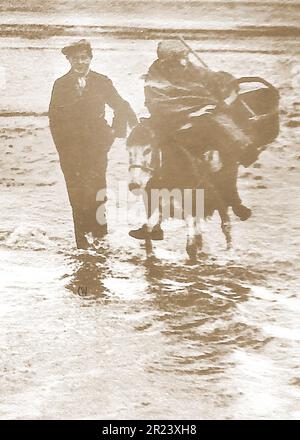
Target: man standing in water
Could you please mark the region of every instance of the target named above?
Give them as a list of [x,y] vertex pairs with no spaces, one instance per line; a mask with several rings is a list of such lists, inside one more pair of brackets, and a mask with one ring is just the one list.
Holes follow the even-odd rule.
[[[90,66],[93,56],[90,43],[84,39],[62,48],[62,52],[70,62],[71,68],[69,72],[55,81],[49,109],[49,117],[51,133],[59,155],[61,168],[64,174],[70,202],[72,208],[77,248],[82,249],[88,248],[87,234],[92,234],[93,239],[99,239],[108,232],[104,211],[100,225],[96,218],[96,213],[101,203],[105,203],[105,200],[97,203],[96,196],[99,190],[106,191],[106,181],[107,154],[115,138],[126,137],[127,125],[134,126],[137,122],[136,115],[128,103],[122,99],[108,77],[90,70]],[[105,119],[105,107],[106,103],[114,110],[113,126],[109,126]]]

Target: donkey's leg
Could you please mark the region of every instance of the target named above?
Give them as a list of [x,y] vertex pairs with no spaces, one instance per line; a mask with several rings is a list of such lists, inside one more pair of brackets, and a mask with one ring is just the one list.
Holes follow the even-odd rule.
[[160,225],[162,222],[162,211],[161,200],[152,199],[151,195],[151,191],[150,186],[144,196],[144,201],[147,213],[147,219],[146,230],[147,232],[145,241],[145,245],[147,258],[155,258],[152,244],[152,240],[161,240],[163,237],[163,232],[159,233],[158,228],[160,229]]
[[195,220],[195,242],[197,247],[197,251],[199,252],[202,250],[203,244],[203,236],[201,220],[203,219],[196,217]]
[[162,203],[162,199],[161,197],[159,201],[158,214],[158,220],[157,225],[160,227],[163,220],[163,214]]
[[163,214],[161,197],[160,200],[156,202],[156,200],[153,204],[151,201],[151,210],[149,207],[148,213],[150,213],[150,215],[148,215],[147,226],[147,233],[151,235],[151,239],[156,241],[157,240],[163,240],[164,238],[164,233],[162,229],[161,228],[161,224],[163,220]]
[[196,232],[196,223],[195,219],[196,218],[191,215],[185,216],[185,220],[187,228],[187,234],[186,251],[190,259],[190,260],[195,261],[197,258],[197,253]]
[[155,226],[161,227],[160,226],[163,220],[163,214],[161,197],[160,200],[149,208],[148,213],[148,214],[147,226],[150,233]]
[[232,244],[231,225],[230,218],[228,212],[228,208],[225,209],[219,212],[221,220],[221,225],[222,231],[224,235],[226,240],[227,250],[229,250],[232,248]]
[[204,190],[200,188],[197,188],[197,189],[193,191],[192,198],[192,214],[194,217],[195,240],[195,243],[197,248],[197,252],[200,253],[202,250],[203,244],[202,225],[202,221],[204,221],[204,216],[205,212],[204,205]]
[[145,239],[145,245],[146,255],[147,259],[152,259],[154,256],[153,248],[150,234],[148,235],[150,236]]

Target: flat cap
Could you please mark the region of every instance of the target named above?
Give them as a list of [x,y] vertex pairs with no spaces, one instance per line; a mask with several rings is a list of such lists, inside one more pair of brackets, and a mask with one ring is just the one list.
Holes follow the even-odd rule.
[[184,55],[188,53],[188,50],[180,41],[176,40],[164,40],[159,43],[158,42],[157,52],[158,58],[164,58],[181,55]]
[[80,50],[86,50],[92,57],[92,51],[91,44],[85,39],[81,39],[81,40],[74,42],[71,44],[64,47],[63,46],[62,52],[66,57],[70,56],[74,54]]

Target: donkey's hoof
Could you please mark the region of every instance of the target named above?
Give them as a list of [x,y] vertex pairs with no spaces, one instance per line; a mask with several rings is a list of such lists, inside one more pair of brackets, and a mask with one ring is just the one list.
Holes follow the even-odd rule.
[[230,243],[227,243],[226,247],[226,251],[231,251],[233,248],[231,241]]
[[203,245],[203,241],[202,236],[201,234],[197,234],[195,237],[195,242],[197,249],[198,252],[201,252]]
[[200,251],[200,253],[198,250],[198,256],[197,254],[198,259],[203,260],[205,260],[209,258],[209,254],[205,253],[204,251]]
[[145,264],[148,265],[153,265],[157,263],[159,263],[159,259],[156,257],[154,253],[152,253],[146,256]]
[[197,246],[194,244],[190,245],[186,245],[186,251],[189,257],[192,262],[197,261]]

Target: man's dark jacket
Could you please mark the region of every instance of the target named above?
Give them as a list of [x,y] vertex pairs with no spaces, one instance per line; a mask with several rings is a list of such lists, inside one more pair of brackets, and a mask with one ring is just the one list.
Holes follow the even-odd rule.
[[[50,129],[60,158],[60,162],[65,178],[70,201],[72,207],[77,245],[84,233],[93,232],[96,236],[100,226],[96,224],[96,212],[97,208],[96,195],[99,190],[106,188],[106,181],[105,177],[107,164],[107,153],[115,137],[126,137],[127,124],[132,126],[137,122],[135,114],[128,103],[122,99],[109,78],[90,70],[86,78],[86,85],[82,90],[79,86],[78,76],[71,71],[55,81],[49,108]],[[111,128],[105,120],[105,108],[106,104],[112,108],[114,116]]]

